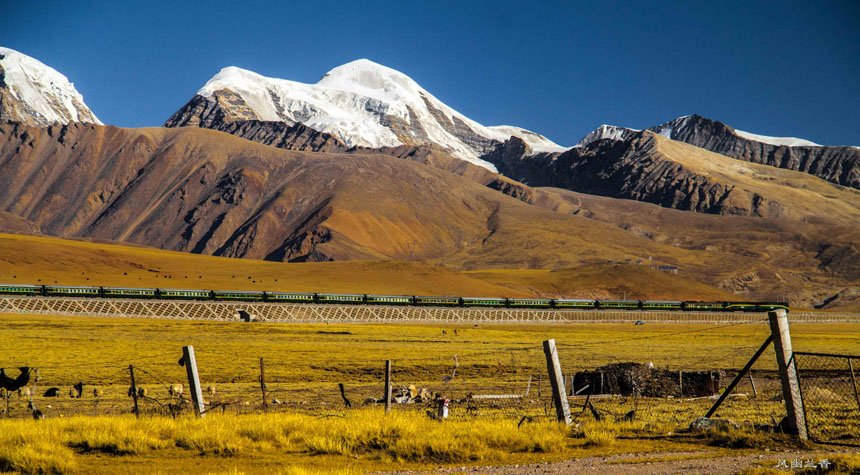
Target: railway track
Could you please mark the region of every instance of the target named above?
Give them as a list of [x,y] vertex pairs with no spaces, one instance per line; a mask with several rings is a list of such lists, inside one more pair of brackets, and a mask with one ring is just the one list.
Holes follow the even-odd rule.
[[[756,313],[719,312],[638,311],[576,310],[559,310],[492,308],[452,308],[363,305],[291,304],[252,302],[221,302],[41,297],[0,296],[0,313],[64,315],[99,317],[154,318],[189,320],[234,321],[246,316],[255,321],[293,323],[519,323],[633,323],[639,321],[650,323],[708,323],[719,324],[742,323],[766,323],[765,315]],[[845,322],[860,323],[860,314],[791,313],[789,318],[794,323],[834,323]]]

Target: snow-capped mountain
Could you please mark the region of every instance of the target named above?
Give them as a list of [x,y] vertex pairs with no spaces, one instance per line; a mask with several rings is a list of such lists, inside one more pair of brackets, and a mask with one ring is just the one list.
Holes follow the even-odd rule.
[[747,140],[775,146],[800,147],[820,147],[820,145],[807,140],[794,137],[775,137],[755,134],[736,129],[721,123],[694,114],[681,117],[649,129],[665,137],[686,142],[685,138],[689,138],[693,134],[695,130],[700,130],[704,128],[713,128],[712,124],[705,124],[705,122],[720,124],[723,126],[721,131],[735,136],[739,138]]
[[[724,123],[694,114],[680,117],[665,123],[647,129],[669,139],[683,142],[736,159],[806,172],[831,182],[855,188],[860,188],[860,148],[848,146],[823,146],[804,139],[792,137],[774,137],[754,134],[736,129]],[[604,125],[585,136],[575,147],[581,148],[602,139],[625,140],[639,132],[638,130],[614,126]]]
[[5,120],[39,126],[58,124],[67,124],[72,121],[102,124],[89,108],[85,104],[82,96],[68,80],[65,76],[35,59],[9,48],[0,47],[0,121]]
[[536,133],[512,126],[486,127],[462,115],[439,100],[403,73],[365,59],[360,59],[332,69],[315,84],[265,77],[254,72],[235,67],[224,68],[204,85],[190,102],[166,121],[165,126],[198,126],[217,129],[223,122],[250,120],[281,122],[289,124],[301,123],[310,128],[333,136],[348,146],[379,147],[404,145],[435,144],[449,150],[454,156],[495,171],[494,165],[479,158],[497,144],[517,135],[536,151],[565,151],[563,147]]

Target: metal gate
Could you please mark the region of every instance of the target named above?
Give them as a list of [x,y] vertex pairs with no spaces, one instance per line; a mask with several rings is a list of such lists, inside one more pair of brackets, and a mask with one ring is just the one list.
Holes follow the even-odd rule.
[[857,382],[860,377],[860,356],[803,352],[793,352],[794,362],[800,384],[801,398],[806,419],[808,435],[811,440],[822,443],[856,446],[860,446],[860,387]]

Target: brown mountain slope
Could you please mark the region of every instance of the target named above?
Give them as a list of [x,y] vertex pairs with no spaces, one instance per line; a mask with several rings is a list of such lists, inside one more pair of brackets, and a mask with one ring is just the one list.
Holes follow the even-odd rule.
[[731,126],[693,114],[652,128],[652,130],[670,128],[670,139],[685,142],[710,151],[741,160],[787,169],[800,171],[817,176],[827,181],[855,188],[860,188],[860,149],[848,146],[788,146],[771,144],[748,139],[741,136]]
[[289,264],[249,259],[236,259],[199,255],[148,248],[45,237],[0,234],[0,283],[29,284],[102,285],[165,288],[187,288],[256,290],[310,292],[439,295],[530,296],[525,290],[492,284],[449,269],[417,262],[363,261]]
[[764,218],[693,213],[665,208],[652,204],[577,193],[560,189],[543,188],[538,190],[554,195],[575,209],[573,213],[615,226],[637,236],[647,237],[655,242],[693,251],[695,256],[721,256],[722,264],[713,267],[697,265],[690,261],[672,261],[679,269],[679,274],[733,293],[761,299],[788,298],[796,302],[830,307],[860,301],[860,229],[853,223],[835,223],[826,219]]
[[[29,221],[47,235],[84,237],[143,244],[166,249],[224,256],[293,261],[409,258],[430,259],[459,266],[520,265],[525,262],[544,267],[562,267],[590,260],[646,253],[669,258],[676,250],[641,238],[629,238],[623,231],[581,217],[567,216],[533,207],[467,179],[432,167],[382,155],[340,155],[287,151],[256,144],[219,132],[194,128],[166,129],[125,129],[75,124],[64,127],[33,128],[9,124],[0,127],[0,180],[11,184],[0,199],[0,209]],[[537,228],[553,238],[552,246],[541,245]],[[489,242],[494,253],[480,251]],[[467,262],[451,256],[468,256]]]
[[511,139],[493,155],[484,157],[497,165],[502,174],[532,186],[551,186],[579,192],[648,202],[670,208],[716,214],[811,219],[823,216],[836,222],[846,223],[860,219],[860,192],[827,182],[804,173],[740,161],[687,144],[663,138],[649,131],[642,131],[623,141],[602,140],[581,148],[575,148],[560,155],[552,154],[524,155],[527,151],[518,139]]
[[[518,200],[459,175],[413,161],[415,149],[363,154],[305,153],[256,144],[224,133],[191,127],[175,129],[127,129],[79,124],[41,128],[0,124],[0,182],[9,184],[0,195],[0,225],[9,230],[141,244],[164,249],[222,256],[297,262],[308,261],[373,259],[418,260],[459,269],[579,269],[570,272],[584,272],[608,261],[678,266],[680,279],[692,280],[742,294],[764,298],[781,298],[787,290],[793,303],[819,304],[859,282],[857,232],[852,195],[828,183],[797,181],[794,175],[773,179],[751,175],[742,185],[767,193],[792,187],[774,181],[785,180],[795,185],[779,219],[689,213],[636,202],[583,195],[556,189],[535,189],[492,174],[481,176],[521,195]],[[721,181],[726,170],[707,164],[708,157],[676,157],[680,152],[654,138],[654,154],[664,162]],[[606,282],[594,287],[610,293],[623,287]],[[433,150],[418,160],[444,160],[444,155],[432,158]],[[827,216],[809,216],[815,208],[826,210]]]

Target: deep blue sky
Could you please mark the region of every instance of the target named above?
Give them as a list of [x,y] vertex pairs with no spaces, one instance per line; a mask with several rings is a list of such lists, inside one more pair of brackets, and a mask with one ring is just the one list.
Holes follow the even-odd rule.
[[830,145],[860,145],[860,1],[725,1],[536,3],[524,1],[466,2],[257,2],[246,0],[195,2],[171,1],[109,2],[0,0],[0,45],[28,54],[68,76],[103,123],[131,127],[160,125],[222,67],[234,65],[275,77],[314,83],[330,68],[363,57],[404,72],[452,108],[485,125],[514,124],[536,131],[564,145],[572,145],[588,132],[603,123],[642,128],[695,112],[744,130],[765,135],[795,136]]

